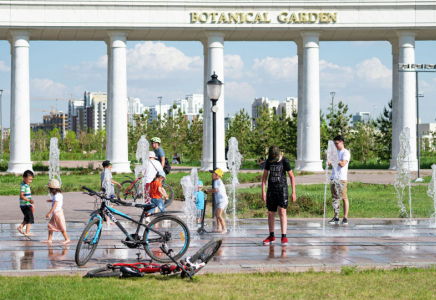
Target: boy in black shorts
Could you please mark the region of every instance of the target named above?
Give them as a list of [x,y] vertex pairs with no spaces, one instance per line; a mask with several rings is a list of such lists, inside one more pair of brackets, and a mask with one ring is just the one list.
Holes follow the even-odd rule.
[[[281,241],[281,245],[288,245],[288,240],[286,236],[287,226],[287,222],[286,209],[288,205],[288,186],[286,176],[287,172],[291,181],[292,191],[291,198],[292,202],[296,202],[295,182],[293,173],[289,161],[284,157],[280,155],[279,148],[274,145],[269,148],[269,155],[265,165],[262,181],[262,199],[266,204],[268,211],[268,221],[270,236],[263,241],[264,245],[269,245],[275,241],[274,233],[275,217],[277,210],[279,214],[282,234]],[[265,192],[265,187],[267,176],[268,177],[268,189],[266,194]],[[269,177],[268,176],[268,172],[270,172]]]

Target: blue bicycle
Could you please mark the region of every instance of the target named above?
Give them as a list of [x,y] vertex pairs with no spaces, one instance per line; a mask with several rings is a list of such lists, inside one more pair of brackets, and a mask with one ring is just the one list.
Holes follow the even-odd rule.
[[[107,216],[115,223],[126,236],[126,240],[120,242],[131,248],[138,248],[142,246],[151,259],[164,263],[169,263],[176,259],[181,258],[188,249],[190,242],[190,233],[186,224],[181,220],[175,216],[167,215],[172,212],[157,213],[151,214],[147,212],[156,206],[152,204],[134,204],[125,202],[117,199],[107,198],[102,194],[83,186],[83,189],[87,190],[89,195],[98,197],[102,200],[100,209],[96,210],[91,213],[91,218],[80,237],[75,254],[75,261],[78,266],[83,266],[90,260],[96,249],[100,239],[102,229],[102,225],[105,221]],[[108,202],[119,204],[126,206],[132,206],[143,209],[141,216],[139,221],[133,219],[129,216],[109,206]],[[129,234],[114,215],[120,216],[138,225],[135,233]],[[156,217],[149,223],[144,225],[143,221],[148,216]],[[145,228],[142,237],[140,233],[141,228]],[[174,259],[168,258],[168,254]]]

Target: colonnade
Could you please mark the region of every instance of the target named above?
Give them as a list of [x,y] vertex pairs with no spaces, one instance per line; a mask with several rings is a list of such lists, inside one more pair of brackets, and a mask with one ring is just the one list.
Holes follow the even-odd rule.
[[[320,155],[320,126],[319,41],[321,31],[301,31],[301,37],[296,39],[298,59],[298,128],[296,169],[302,171],[322,171],[322,159]],[[106,123],[107,135],[107,158],[113,162],[112,172],[130,172],[130,163],[128,159],[127,116],[127,89],[126,40],[129,32],[116,30],[108,30],[106,39],[108,59],[107,95],[108,99],[108,118]],[[10,159],[8,173],[21,173],[28,169],[33,169],[30,157],[30,113],[29,90],[29,46],[30,30],[11,30],[9,39],[11,46],[11,130]],[[392,96],[393,104],[392,115],[393,123],[392,134],[393,138],[391,168],[395,168],[399,147],[398,136],[405,127],[414,128],[416,112],[415,101],[415,73],[398,72],[398,63],[415,63],[415,31],[403,30],[397,32],[397,37],[390,40],[392,47]],[[203,41],[204,71],[203,86],[204,90],[203,141],[203,156],[200,169],[207,170],[212,169],[212,127],[211,102],[208,98],[206,84],[214,72],[218,75],[218,79],[224,82],[224,45],[225,31],[205,31],[206,37]],[[224,113],[224,86],[217,104],[217,166],[226,170],[225,152]],[[411,142],[412,154],[411,165],[413,170],[417,169],[415,131],[411,129]]]

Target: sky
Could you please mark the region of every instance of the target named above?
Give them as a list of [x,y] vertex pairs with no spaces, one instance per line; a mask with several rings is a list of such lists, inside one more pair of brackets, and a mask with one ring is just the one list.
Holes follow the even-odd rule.
[[[327,107],[331,106],[331,91],[336,92],[335,103],[342,101],[349,106],[349,114],[364,111],[378,116],[391,99],[392,67],[391,45],[387,42],[320,42],[320,104],[323,112],[327,112]],[[264,97],[281,101],[285,100],[287,96],[297,97],[297,71],[298,67],[297,48],[294,42],[225,42],[224,48],[225,74],[225,114],[231,115],[243,108],[251,114],[251,105],[255,97]],[[127,42],[127,59],[128,97],[139,97],[144,105],[158,104],[158,95],[163,97],[162,104],[171,104],[177,99],[181,99],[191,93],[203,93],[203,45],[199,42],[170,42],[149,41],[145,42]],[[105,92],[107,88],[107,48],[105,42],[30,41],[30,97],[65,98],[83,99],[84,91]],[[424,92],[424,97],[420,99],[420,118],[422,123],[436,122],[436,73],[424,74],[420,73],[419,90]],[[0,41],[0,89],[4,89],[3,98],[3,125],[7,128],[10,122],[10,46],[8,41]],[[416,42],[415,55],[416,63],[436,63],[434,56],[436,41]],[[51,110],[51,105],[67,113],[68,101],[31,100],[30,108]],[[43,112],[31,111],[31,123],[42,122]]]

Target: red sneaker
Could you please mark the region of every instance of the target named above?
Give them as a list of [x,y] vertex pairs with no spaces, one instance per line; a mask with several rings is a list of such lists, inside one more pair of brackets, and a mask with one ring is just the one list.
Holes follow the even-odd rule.
[[275,237],[273,237],[269,236],[268,238],[263,241],[264,246],[265,245],[269,245],[275,241]]
[[282,237],[281,240],[281,244],[284,245],[288,245],[288,241],[287,237]]

